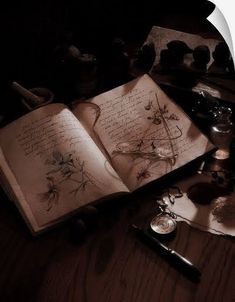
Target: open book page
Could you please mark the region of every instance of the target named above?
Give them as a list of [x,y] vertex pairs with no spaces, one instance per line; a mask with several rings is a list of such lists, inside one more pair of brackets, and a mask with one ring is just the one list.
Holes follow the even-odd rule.
[[0,133],[0,143],[3,155],[9,169],[5,174],[12,172],[13,177],[10,181],[19,200],[19,205],[25,213],[31,224],[31,220],[29,217],[33,216],[39,228],[43,228],[52,223],[63,216],[84,205],[107,195],[122,191],[128,191],[108,162],[82,126],[72,113],[63,104],[53,104],[38,109],[26,115],[2,129]]
[[[167,96],[147,74],[124,85],[102,94],[91,99],[90,102],[99,108],[99,113],[95,123],[93,129],[105,147],[108,153],[113,166],[127,187],[132,191],[178,168],[209,151],[213,147],[208,140],[191,121],[187,115],[173,102]],[[86,114],[81,121],[89,126],[93,125],[90,121],[92,114]],[[74,111],[75,115],[82,116],[82,108],[78,105]]]

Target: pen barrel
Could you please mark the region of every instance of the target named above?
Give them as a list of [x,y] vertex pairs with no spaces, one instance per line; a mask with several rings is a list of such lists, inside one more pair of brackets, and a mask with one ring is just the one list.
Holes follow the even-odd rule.
[[187,273],[191,275],[194,277],[199,278],[201,275],[200,271],[187,259],[175,251],[170,249],[169,248],[169,253],[172,259],[172,261],[174,261],[176,266],[178,266]]
[[180,271],[185,274],[193,280],[195,281],[199,281],[201,274],[199,270],[187,259],[175,251],[169,248],[164,244],[156,238],[152,236],[149,232],[138,228],[139,227],[134,227],[135,232],[136,232],[140,239],[148,245],[154,250],[160,252],[161,255],[168,260],[169,263]]
[[168,248],[157,239],[151,235],[146,231],[139,229],[135,229],[136,232],[140,239],[149,246],[153,249],[155,250],[157,247],[157,249],[165,254],[168,254],[169,250]]

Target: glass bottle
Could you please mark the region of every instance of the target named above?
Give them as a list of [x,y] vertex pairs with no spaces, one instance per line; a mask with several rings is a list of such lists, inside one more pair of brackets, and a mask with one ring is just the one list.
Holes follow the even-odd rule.
[[232,115],[232,111],[231,108],[227,107],[218,107],[214,112],[214,121],[212,125],[211,126],[210,133],[210,137],[212,142],[218,149],[213,155],[214,158],[222,160],[224,159],[228,159],[230,156],[230,145],[233,138],[234,132],[234,125],[231,119]]

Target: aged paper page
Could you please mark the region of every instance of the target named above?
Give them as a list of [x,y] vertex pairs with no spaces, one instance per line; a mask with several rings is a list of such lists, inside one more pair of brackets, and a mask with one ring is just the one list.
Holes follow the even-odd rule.
[[[155,61],[153,65],[150,73],[153,78],[156,82],[166,84],[172,86],[176,86],[176,85],[169,74],[169,72],[163,73],[162,67],[160,63],[160,59],[161,51],[167,48],[168,43],[174,40],[179,40],[184,42],[193,50],[198,46],[203,45],[208,47],[210,52],[210,60],[207,66],[207,71],[206,76],[202,77],[191,89],[196,92],[206,91],[215,97],[223,99],[234,103],[235,83],[234,78],[230,76],[228,72],[223,72],[218,68],[214,62],[213,57],[213,53],[220,40],[210,38],[206,38],[199,35],[178,31],[171,29],[153,26],[146,40],[145,44],[153,43],[155,47],[156,57]],[[194,60],[192,53],[189,53],[184,56],[184,65],[188,67],[192,65]],[[183,87],[179,87],[182,89],[188,89]]]
[[[91,119],[93,115],[93,130],[109,154],[109,157],[113,166],[120,176],[123,181],[131,191],[178,168],[209,151],[212,147],[208,140],[192,123],[186,114],[163,93],[163,92],[148,75],[144,75],[136,80],[93,98],[91,101],[97,108],[98,116],[94,117],[95,113],[94,108],[90,110],[94,113],[89,114],[78,105],[74,112],[89,128],[92,124]],[[85,113],[85,118],[83,115],[83,110]]]
[[[174,212],[177,216],[177,221],[184,221],[194,227],[198,229],[219,235],[228,235],[235,236],[235,192],[231,192],[231,194],[226,196],[221,196],[213,199],[205,204],[192,201],[189,197],[188,193],[191,187],[198,184],[212,183],[212,178],[202,174],[198,174],[175,184],[179,188],[184,195],[180,198],[176,198],[174,204],[169,205],[169,209]],[[214,186],[211,186],[212,191]],[[216,210],[218,207],[220,211]],[[216,191],[216,185],[215,188]]]
[[127,187],[119,180],[117,175],[93,141],[76,118],[65,106],[58,104],[53,104],[36,110],[12,123],[1,130],[0,137],[0,144],[4,155],[10,169],[13,173],[16,181],[27,204],[24,208],[27,212],[31,211],[39,227],[45,226],[78,208],[83,205],[115,192],[128,191]]

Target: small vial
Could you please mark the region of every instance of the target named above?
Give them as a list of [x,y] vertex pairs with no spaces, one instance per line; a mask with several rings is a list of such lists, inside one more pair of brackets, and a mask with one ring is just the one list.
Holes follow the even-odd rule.
[[233,138],[234,132],[234,127],[233,123],[231,119],[232,115],[232,111],[231,108],[225,107],[219,107],[215,112],[214,114],[215,120],[211,127],[210,136],[212,142],[218,149],[213,155],[214,158],[222,160],[227,159],[230,157],[230,145]]

